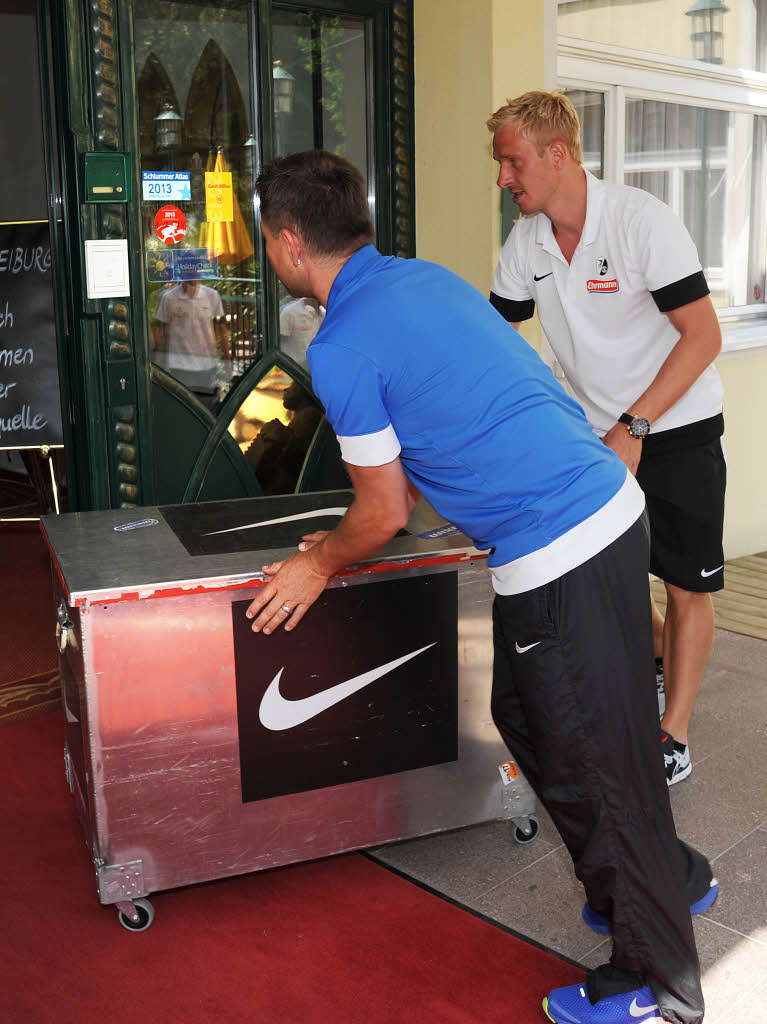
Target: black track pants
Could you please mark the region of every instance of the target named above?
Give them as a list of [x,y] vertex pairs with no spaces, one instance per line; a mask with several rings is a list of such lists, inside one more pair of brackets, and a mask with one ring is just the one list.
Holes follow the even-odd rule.
[[705,857],[678,841],[671,812],[663,761],[654,672],[648,572],[649,549],[646,524],[643,516],[624,535],[588,562],[543,587],[517,595],[495,597],[492,716],[506,744],[552,818],[570,854],[591,906],[612,921],[612,965],[644,975],[666,1020],[682,1024],[697,1024],[704,1019],[700,977],[689,906],[706,893],[712,875]]

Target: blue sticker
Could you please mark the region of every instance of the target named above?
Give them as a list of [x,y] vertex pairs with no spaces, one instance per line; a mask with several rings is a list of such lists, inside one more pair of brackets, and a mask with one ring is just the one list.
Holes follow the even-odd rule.
[[174,252],[175,268],[174,280],[216,279],[219,275],[218,270],[218,256],[216,251],[205,249],[183,249]]
[[444,526],[427,531],[418,535],[419,539],[430,540],[436,540],[444,537],[456,535],[462,532],[458,527],[452,524],[446,524]]
[[191,172],[163,172],[143,171],[142,176],[142,194],[144,201],[178,202],[191,201]]
[[162,249],[147,249],[146,256],[147,280],[152,283],[194,280],[211,280],[219,278],[218,255],[216,251],[205,248],[191,248],[178,250]]
[[158,520],[153,518],[147,518],[141,520],[135,521],[127,524],[116,526],[112,529],[117,532],[123,532],[159,524]]

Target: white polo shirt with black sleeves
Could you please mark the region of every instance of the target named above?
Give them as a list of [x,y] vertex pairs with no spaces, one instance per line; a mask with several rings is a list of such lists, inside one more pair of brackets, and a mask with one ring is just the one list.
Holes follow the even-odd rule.
[[[621,414],[628,411],[653,380],[680,336],[666,314],[709,293],[695,246],[682,222],[667,205],[641,189],[602,182],[587,171],[587,213],[581,238],[569,265],[561,252],[548,217],[541,213],[517,222],[504,245],[493,280],[491,302],[508,321],[518,323],[533,316],[536,303],[543,330],[577,398],[600,437],[613,427]],[[722,382],[712,364],[674,405],[651,425],[654,433],[712,417],[722,411]]]
[[449,271],[424,261],[383,256],[372,246],[364,246],[347,261],[332,284],[325,319],[307,352],[313,387],[338,438],[344,460],[354,466],[382,466],[400,457],[405,473],[434,508],[490,553],[488,561],[497,593],[521,593],[542,586],[589,560],[619,537],[642,515],[645,503],[641,489],[618,457],[598,440],[577,403],[565,392],[534,350],[498,316],[479,292]]

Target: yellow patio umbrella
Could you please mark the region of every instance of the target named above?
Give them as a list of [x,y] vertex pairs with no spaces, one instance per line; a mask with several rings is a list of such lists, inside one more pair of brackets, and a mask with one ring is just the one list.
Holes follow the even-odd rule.
[[[200,229],[200,246],[217,252],[219,264],[235,265],[254,253],[253,243],[241,213],[237,198],[232,187],[232,220],[223,221],[219,220],[202,222]],[[228,171],[223,151],[219,150],[212,170],[217,173]]]

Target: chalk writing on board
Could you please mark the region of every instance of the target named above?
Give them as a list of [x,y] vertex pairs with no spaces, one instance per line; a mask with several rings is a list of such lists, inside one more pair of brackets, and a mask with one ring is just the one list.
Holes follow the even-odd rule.
[[8,448],[62,443],[59,381],[51,266],[51,250],[47,222],[0,226],[0,447]]

